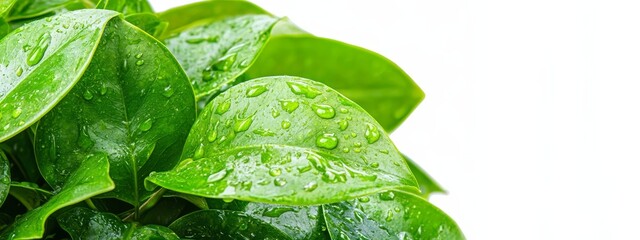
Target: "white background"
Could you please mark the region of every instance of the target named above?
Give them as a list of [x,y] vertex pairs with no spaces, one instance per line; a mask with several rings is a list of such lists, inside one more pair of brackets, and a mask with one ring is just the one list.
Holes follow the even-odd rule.
[[[517,1],[512,0],[346,1],[314,0],[253,1],[279,16],[288,16],[301,27],[317,35],[333,38],[365,47],[383,54],[403,67],[427,93],[426,99],[408,120],[392,136],[399,148],[417,161],[449,191],[448,195],[435,196],[431,199],[458,222],[469,239],[640,239],[640,97],[640,5],[632,1],[557,0]],[[158,11],[191,1],[152,1]]]

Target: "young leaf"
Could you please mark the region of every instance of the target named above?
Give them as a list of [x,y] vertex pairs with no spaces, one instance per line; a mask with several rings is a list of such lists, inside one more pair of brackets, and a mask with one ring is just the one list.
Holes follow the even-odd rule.
[[46,219],[53,213],[61,208],[75,204],[96,195],[112,190],[114,187],[114,183],[109,177],[109,163],[106,154],[96,154],[86,158],[77,169],[73,172],[60,189],[47,203],[24,214],[0,236],[3,239],[26,239],[41,238],[44,233]]
[[236,200],[229,202],[218,199],[208,199],[209,207],[213,209],[237,211],[270,224],[285,233],[293,239],[330,239],[326,227],[321,208],[320,206],[296,206],[274,205],[261,203],[241,201]]
[[24,205],[27,210],[31,210],[41,205],[42,202],[47,198],[54,194],[39,187],[37,184],[29,182],[12,182],[11,187],[9,193],[12,197],[16,198],[20,203]]
[[183,162],[171,171],[151,174],[147,180],[148,188],[156,184],[173,191],[213,198],[226,198],[286,205],[314,205],[345,200],[389,189],[406,188],[417,191],[415,180],[404,160],[380,126],[361,108],[335,91],[317,82],[295,77],[266,77],[238,85],[224,92],[207,105],[192,128],[182,155]]
[[269,224],[260,220],[247,215],[241,212],[234,211],[211,209],[213,210],[202,210],[186,215],[172,223],[169,228],[173,230],[176,234],[182,238],[193,239],[263,239],[282,240],[293,239],[280,230]]
[[299,76],[319,81],[333,88],[360,105],[370,114],[389,132],[397,128],[400,124],[423,99],[424,94],[412,79],[394,63],[382,56],[362,48],[346,44],[338,41],[306,35],[280,35],[271,39],[256,61],[245,74],[244,79],[251,79],[264,76],[285,75]]
[[39,122],[35,141],[38,164],[44,178],[55,189],[60,187],[68,175],[85,156],[98,152],[107,152],[111,165],[111,176],[116,184],[116,189],[101,197],[114,197],[132,204],[136,206],[152,193],[144,190],[142,182],[151,170],[159,171],[171,169],[177,162],[189,129],[195,118],[195,105],[193,92],[186,76],[176,61],[159,42],[119,18],[109,22],[100,45],[82,79],[64,99],[47,115]]
[[446,239],[450,240],[465,239],[456,223],[447,215],[420,197],[415,195],[401,192],[388,191],[379,194],[348,201],[325,205],[323,208],[329,232],[334,239]]
[[145,239],[164,240],[176,240],[180,238],[169,229],[163,226],[153,225],[140,226],[134,223],[127,223],[123,222],[115,215],[108,213],[104,213],[85,208],[77,207],[62,214],[57,218],[58,222],[63,229],[69,233],[73,239],[135,239],[140,240]]
[[2,52],[0,56],[0,75],[3,79],[0,83],[0,136],[0,142],[4,141],[30,126],[48,112],[56,103],[62,99],[78,80],[86,68],[96,47],[107,21],[118,13],[107,11],[84,10],[53,17],[50,23],[45,19],[33,22],[13,31],[0,41],[0,48]]
[[165,44],[178,60],[191,80],[197,99],[207,99],[217,93],[231,83],[248,68],[257,56],[268,39],[270,30],[279,19],[264,15],[244,15],[246,16],[233,17],[202,26],[189,29],[175,37],[165,40]]
[[8,19],[13,20],[32,18],[41,16],[59,9],[64,7],[69,4],[75,2],[74,0],[21,0],[16,2],[16,3],[11,10]]
[[11,176],[10,167],[9,161],[5,154],[0,149],[0,206],[3,204],[9,192],[11,180]]
[[158,14],[159,18],[170,23],[166,32],[160,39],[164,39],[178,34],[187,29],[195,27],[209,24],[213,22],[220,21],[226,18],[245,15],[264,14],[270,15],[265,10],[248,1],[226,0],[219,0],[215,1],[206,1],[198,2],[170,9],[164,12]]
[[412,172],[416,178],[419,185],[420,191],[422,196],[427,200],[432,193],[446,193],[446,191],[424,170],[415,162],[408,157],[404,156]]

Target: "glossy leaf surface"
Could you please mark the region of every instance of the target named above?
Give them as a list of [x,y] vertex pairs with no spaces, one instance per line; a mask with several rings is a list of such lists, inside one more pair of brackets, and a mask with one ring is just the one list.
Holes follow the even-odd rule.
[[214,99],[199,116],[191,131],[182,155],[183,161],[174,170],[151,174],[147,181],[174,191],[212,198],[226,198],[289,205],[314,205],[350,199],[388,189],[409,188],[417,190],[415,180],[404,160],[383,130],[362,108],[326,86],[310,80],[293,77],[267,77],[240,84],[226,91]]
[[78,80],[85,70],[102,34],[107,21],[114,17],[118,13],[107,11],[84,10],[53,17],[50,22],[44,19],[26,25],[12,32],[0,41],[0,48],[3,52],[0,56],[0,75],[2,79],[0,83],[0,143],[28,127],[48,112],[56,103],[62,99]]
[[338,91],[361,106],[379,122],[387,132],[393,131],[413,110],[424,99],[424,94],[412,79],[394,63],[382,56],[362,48],[346,44],[338,41],[306,35],[282,35],[271,39],[256,61],[245,74],[244,79],[251,79],[265,76],[286,75],[299,76],[319,81]]
[[72,205],[99,194],[110,191],[114,188],[114,184],[109,177],[109,163],[106,154],[91,155],[70,175],[64,184],[57,193],[47,202],[41,206],[28,212],[16,220],[16,222],[7,230],[3,233],[2,239],[27,239],[40,238],[44,235],[45,223],[48,217],[56,211],[64,207]]
[[115,240],[125,239],[136,240],[150,239],[159,240],[176,240],[180,238],[169,229],[165,227],[156,225],[151,225],[141,226],[137,224],[123,222],[115,215],[108,213],[104,213],[85,208],[77,207],[61,214],[58,218],[58,222],[63,229],[69,233],[73,239],[92,239]]
[[16,2],[18,0],[0,0],[0,18],[3,18],[11,9]]
[[10,164],[8,159],[4,153],[0,150],[0,207],[5,200],[9,192],[11,180]]
[[415,162],[409,158],[405,156],[405,158],[412,172],[416,178],[419,185],[420,190],[421,194],[424,198],[428,199],[432,193],[446,193],[446,191],[423,169]]
[[214,1],[203,1],[190,4],[170,9],[157,15],[163,20],[169,22],[169,26],[166,33],[160,39],[165,39],[178,34],[187,29],[195,27],[209,24],[216,21],[220,21],[226,18],[236,16],[262,14],[269,14],[265,10],[248,1],[226,0],[218,0]]
[[264,15],[247,15],[234,17],[186,30],[179,35],[165,40],[165,44],[178,60],[191,80],[197,99],[208,98],[229,85],[249,67],[269,38],[270,30],[279,19]]
[[213,209],[228,210],[241,212],[249,216],[263,221],[271,225],[285,233],[293,239],[307,239],[311,240],[320,239],[330,239],[326,229],[322,211],[320,206],[291,206],[267,204],[262,203],[241,201],[236,200],[229,202],[218,199],[208,199],[209,207]]
[[101,0],[96,6],[97,9],[103,9],[116,11],[121,12],[127,15],[131,14],[140,13],[152,13],[154,12],[151,6],[147,0]]
[[0,144],[0,148],[6,148],[5,150],[8,157],[13,160],[14,168],[14,172],[19,173],[18,176],[13,176],[11,181],[24,181],[37,182],[40,178],[40,173],[36,164],[32,141],[28,131],[23,131],[23,132]]
[[54,11],[64,7],[69,4],[75,2],[74,0],[18,0],[12,8],[8,17],[11,20],[31,18],[40,16]]
[[448,216],[437,208],[418,196],[406,193],[389,191],[349,201],[325,205],[323,207],[328,228],[333,239],[445,239],[449,240],[464,239],[463,235],[455,222]]
[[133,14],[126,16],[126,20],[136,26],[143,30],[149,34],[157,38],[167,29],[168,23],[158,18],[155,14],[147,13],[139,13],[137,14]]
[[183,239],[228,239],[232,240],[239,239],[245,239],[280,240],[293,239],[271,225],[265,222],[247,215],[241,212],[225,210],[210,209],[212,210],[202,210],[186,215],[172,223],[169,227]]
[[113,19],[107,28],[99,48],[82,78],[69,94],[47,115],[39,123],[36,135],[36,154],[43,177],[55,189],[60,187],[70,172],[88,155],[98,152],[108,153],[111,166],[111,176],[116,184],[116,189],[101,197],[114,197],[136,205],[150,194],[142,186],[143,179],[153,170],[158,171],[171,169],[177,162],[189,129],[195,118],[195,104],[192,90],[184,73],[173,57],[159,42],[120,19]]
[[54,195],[54,194],[50,192],[39,187],[37,184],[29,182],[12,182],[9,194],[13,197],[17,199],[20,203],[24,205],[27,210],[33,209],[39,206],[48,198]]

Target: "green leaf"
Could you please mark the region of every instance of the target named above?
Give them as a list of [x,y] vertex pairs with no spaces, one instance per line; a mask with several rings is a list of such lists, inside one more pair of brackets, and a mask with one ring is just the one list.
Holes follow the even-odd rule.
[[178,36],[165,40],[165,44],[178,60],[191,80],[197,99],[208,99],[230,84],[248,68],[257,56],[268,39],[271,29],[279,19],[265,15],[244,15],[246,16],[232,17],[206,25],[193,28],[184,31]]
[[3,239],[26,239],[41,238],[44,233],[46,219],[53,213],[61,208],[75,204],[96,195],[112,190],[114,187],[114,183],[109,177],[109,163],[106,154],[98,154],[87,157],[81,164],[67,179],[62,188],[45,204],[28,212],[22,216],[7,230],[0,237]]
[[10,167],[9,161],[5,154],[0,149],[0,206],[3,204],[9,192],[11,180],[11,176]]
[[183,162],[171,171],[151,174],[145,183],[151,188],[156,184],[173,191],[213,198],[225,198],[288,205],[314,205],[351,199],[389,189],[406,188],[417,192],[417,184],[403,158],[379,125],[361,108],[338,93],[322,84],[298,77],[267,77],[240,84],[226,91],[214,99],[199,116],[190,133],[182,155]]
[[108,153],[111,166],[111,176],[116,184],[116,189],[100,197],[114,197],[136,206],[152,193],[143,189],[142,182],[149,172],[168,170],[174,167],[179,160],[181,150],[195,117],[195,103],[192,89],[185,74],[166,48],[160,42],[119,18],[109,22],[99,47],[82,78],[69,94],[47,115],[39,122],[35,141],[38,164],[45,180],[55,189],[59,188],[68,175],[85,156],[98,152]]
[[10,24],[9,24],[2,18],[0,18],[0,40],[4,38],[7,35],[13,30]]
[[424,94],[412,79],[394,63],[382,56],[362,48],[346,44],[338,41],[306,35],[283,35],[272,38],[256,61],[245,74],[244,79],[251,79],[264,76],[287,75],[298,76],[316,80],[321,82],[336,90],[360,105],[369,113],[389,132],[397,128],[401,123],[417,106],[424,99]]
[[187,29],[195,27],[209,24],[213,22],[220,21],[226,18],[237,16],[257,14],[269,14],[268,12],[254,4],[247,1],[240,1],[234,0],[230,1],[226,0],[219,0],[217,1],[203,1],[177,7],[158,14],[159,18],[170,23],[169,24],[168,29],[160,39],[165,39],[168,37],[176,35]]
[[14,167],[14,171],[18,173],[18,176],[14,175],[11,181],[24,181],[37,182],[40,178],[40,173],[36,164],[36,163],[32,141],[28,131],[23,131],[23,132],[2,143],[6,148],[6,152],[10,160],[13,160]]
[[16,2],[16,3],[11,10],[8,19],[13,21],[14,20],[24,19],[38,17],[62,8],[71,3],[75,2],[75,0],[21,0]]
[[208,199],[209,207],[213,209],[236,211],[241,212],[246,215],[263,221],[279,229],[293,239],[331,239],[326,230],[324,218],[319,206],[294,206],[276,205],[252,202],[240,201],[235,200],[230,202],[217,199]]
[[140,13],[154,13],[153,9],[147,0],[101,0],[96,6],[97,9],[103,9],[116,11],[124,13],[126,15]]
[[443,212],[420,197],[406,193],[389,191],[355,200],[325,205],[323,207],[328,229],[333,239],[445,239],[452,240],[465,238],[456,223]]
[[126,20],[136,26],[143,30],[149,34],[155,37],[160,37],[167,27],[168,23],[159,19],[155,14],[147,13],[139,13],[135,14],[132,14],[125,17]]
[[30,126],[48,112],[56,103],[62,99],[78,80],[86,68],[97,45],[107,21],[118,14],[110,11],[84,10],[53,17],[51,22],[44,20],[36,21],[15,30],[0,41],[0,74],[2,78],[0,85],[0,136],[0,142],[4,141]]
[[57,219],[61,227],[70,234],[73,239],[136,239],[140,240],[145,239],[153,239],[157,240],[162,239],[179,239],[177,235],[167,228],[162,226],[152,225],[140,226],[133,223],[124,223],[116,216],[112,214],[95,211],[86,208],[76,207],[60,215]]
[[15,198],[29,210],[31,210],[39,206],[48,198],[54,194],[50,192],[39,187],[37,184],[29,182],[12,182],[9,194]]
[[427,200],[431,194],[436,193],[446,193],[446,191],[424,170],[415,162],[408,157],[404,156],[412,172],[416,178],[419,185],[420,191],[422,196]]
[[5,16],[11,9],[17,1],[18,0],[0,0],[0,18],[4,18]]
[[284,233],[273,226],[265,222],[247,215],[241,212],[234,211],[211,209],[213,210],[202,210],[186,215],[172,223],[169,227],[179,236],[183,239],[262,239],[266,240],[268,239],[279,240],[292,239]]

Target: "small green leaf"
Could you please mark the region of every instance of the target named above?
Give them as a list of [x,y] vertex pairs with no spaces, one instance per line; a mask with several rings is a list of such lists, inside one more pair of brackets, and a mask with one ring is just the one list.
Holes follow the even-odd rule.
[[107,240],[128,239],[137,239],[135,240],[150,239],[158,240],[162,239],[169,240],[179,239],[178,236],[169,229],[163,226],[153,225],[140,226],[133,223],[124,223],[115,215],[108,213],[104,213],[92,210],[86,208],[76,207],[62,214],[57,218],[60,225],[63,229],[69,233],[73,239],[103,239]]
[[39,206],[48,198],[55,194],[41,188],[37,184],[30,182],[12,182],[9,194],[15,198],[29,210],[31,210]]
[[30,135],[28,131],[24,131],[1,144],[7,147],[6,152],[10,160],[13,160],[14,167],[14,171],[19,174],[12,176],[12,181],[24,181],[37,182],[41,178],[35,158],[33,144]]
[[159,39],[165,39],[168,37],[176,35],[187,29],[209,24],[213,22],[220,21],[226,18],[237,16],[257,14],[269,14],[269,13],[252,3],[247,1],[227,0],[220,0],[216,1],[203,1],[177,7],[158,14],[159,18],[170,23],[165,34]]
[[244,15],[246,16],[233,17],[202,26],[192,28],[184,31],[179,35],[165,40],[166,46],[174,55],[185,70],[191,81],[196,95],[196,99],[207,99],[234,82],[253,62],[269,38],[269,33],[278,19],[265,15]]
[[456,223],[443,212],[420,197],[408,193],[389,191],[348,201],[325,205],[323,207],[328,229],[333,239],[446,239],[450,240],[465,239]]
[[234,211],[211,209],[213,210],[202,210],[186,215],[172,223],[169,227],[179,236],[184,239],[263,239],[284,240],[292,238],[273,226],[265,222],[247,215],[241,212]]
[[157,38],[162,35],[162,33],[167,29],[168,23],[159,19],[155,14],[147,13],[136,13],[138,14],[133,14],[125,16],[125,20],[129,22],[143,30],[149,34]]
[[32,18],[41,16],[54,11],[62,8],[69,4],[74,3],[76,0],[21,0],[16,2],[16,3],[11,10],[8,19],[12,21],[15,20]]
[[0,17],[0,40],[2,39],[7,35],[13,30],[10,24],[6,22],[3,18]]
[[424,170],[415,162],[408,157],[404,156],[412,172],[416,178],[419,185],[420,191],[422,196],[427,200],[431,194],[436,193],[446,193],[446,191]]
[[3,204],[8,194],[10,189],[11,177],[10,166],[9,161],[5,154],[0,149],[0,207]]
[[110,11],[83,10],[53,17],[50,22],[45,19],[33,22],[13,31],[0,41],[0,48],[2,52],[0,56],[0,73],[3,77],[0,83],[0,142],[4,141],[30,126],[48,112],[57,102],[61,100],[79,79],[86,68],[96,47],[107,21],[118,14]]
[[96,6],[97,9],[103,9],[116,11],[124,13],[126,15],[140,13],[152,13],[154,12],[151,6],[147,0],[101,0]]
[[17,1],[18,0],[0,0],[0,18],[4,18],[5,16],[11,9]]
[[360,105],[378,121],[388,133],[399,127],[401,123],[417,106],[424,99],[424,94],[412,79],[394,63],[382,56],[362,48],[346,44],[338,41],[306,35],[297,34],[274,36],[268,43],[256,61],[245,74],[244,79],[251,79],[264,76],[287,75],[298,76],[316,80],[321,82],[336,90]]
[[326,227],[322,212],[319,206],[294,206],[276,205],[253,202],[240,201],[236,200],[229,202],[218,199],[208,199],[209,207],[213,209],[236,211],[241,212],[246,215],[263,221],[279,229],[293,239],[330,239]]
[[60,187],[68,175],[85,156],[98,152],[108,153],[111,166],[111,176],[116,184],[115,190],[100,197],[114,197],[136,206],[152,193],[143,188],[142,182],[149,172],[172,169],[179,160],[181,149],[195,118],[195,102],[192,89],[186,76],[176,61],[161,43],[119,18],[109,22],[100,45],[82,78],[69,94],[47,115],[39,122],[35,141],[38,164],[45,180],[56,190]]
[[106,154],[98,154],[87,157],[81,164],[67,179],[62,188],[45,204],[28,212],[22,216],[7,230],[0,236],[4,239],[27,239],[40,238],[44,235],[45,223],[48,217],[56,211],[64,207],[72,205],[99,194],[110,191],[114,188],[114,184],[109,175],[109,163]]
[[226,198],[286,205],[314,205],[351,199],[389,189],[406,188],[417,192],[417,184],[403,158],[379,125],[363,109],[325,85],[305,79],[294,77],[266,77],[238,85],[224,92],[207,105],[192,128],[182,155],[183,162],[169,172],[152,173],[147,179],[147,186],[152,187],[156,184],[173,191],[213,198]]

